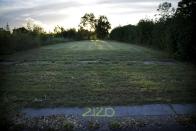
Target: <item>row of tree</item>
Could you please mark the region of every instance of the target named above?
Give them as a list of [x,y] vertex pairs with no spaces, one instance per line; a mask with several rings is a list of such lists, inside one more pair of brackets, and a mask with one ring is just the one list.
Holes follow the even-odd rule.
[[106,16],[100,16],[97,20],[95,17],[93,13],[86,13],[82,18],[81,16],[81,21],[79,25],[79,29],[77,30],[74,28],[69,29],[65,30],[63,27],[57,26],[54,28],[54,32],[52,33],[46,33],[43,28],[30,22],[28,22],[26,27],[15,28],[11,34],[8,23],[5,28],[0,28],[0,54],[5,54],[12,53],[18,51],[34,48],[44,45],[49,44],[60,42],[76,40],[80,40],[95,39],[99,38],[100,39],[104,39],[108,38],[109,34],[109,30],[111,27],[109,22]]
[[108,20],[107,17],[102,15],[97,18],[95,17],[93,13],[86,13],[85,15],[81,17],[81,21],[79,25],[79,29],[77,30],[73,28],[66,30],[62,27],[58,26],[55,27],[54,31],[57,36],[66,38],[70,38],[78,40],[87,39],[107,39],[109,35],[109,29],[111,29],[111,25]]
[[28,22],[26,27],[22,27],[13,29],[11,33],[11,31],[8,24],[7,24],[6,28],[0,28],[0,54],[8,54],[13,53],[19,51],[30,49],[38,47],[42,45],[51,44],[49,43],[59,42],[57,41],[58,40],[54,41],[54,34],[50,33],[46,33],[42,27],[38,25],[33,24]]
[[0,53],[3,54],[12,53],[16,51],[25,50],[30,48],[34,48],[39,46],[40,44],[41,38],[40,36],[44,33],[40,32],[42,28],[37,26],[35,26],[31,29],[33,30],[29,30],[23,27],[15,29],[14,29],[12,33],[10,31],[8,27],[9,27],[8,24],[6,29],[0,28],[0,42],[1,40],[0,47]]
[[195,59],[196,53],[196,48],[195,39],[194,35],[196,34],[195,17],[196,19],[196,4],[195,0],[183,0],[181,1],[180,1],[176,10],[172,7],[171,3],[165,2],[159,5],[158,9],[159,13],[158,19],[154,20],[144,19],[145,20],[140,20],[138,24],[136,25],[129,25],[115,28],[111,31],[110,35],[110,39],[115,40],[122,41],[130,43],[141,44],[147,46],[154,47],[169,52],[173,57],[184,60],[196,61]]

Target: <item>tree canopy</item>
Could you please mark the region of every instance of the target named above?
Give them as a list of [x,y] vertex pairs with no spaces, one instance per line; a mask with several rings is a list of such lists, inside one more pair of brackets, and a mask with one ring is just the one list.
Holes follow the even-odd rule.
[[107,38],[109,34],[109,29],[111,29],[111,25],[108,20],[106,16],[100,16],[97,21],[95,28],[96,30],[96,34],[98,38],[103,39]]
[[95,36],[100,39],[104,39],[108,37],[109,33],[109,29],[111,29],[111,25],[108,20],[106,16],[102,15],[98,17],[100,18],[96,18],[93,13],[86,13],[82,18],[81,16],[81,21],[79,27],[80,32],[82,32],[85,37],[85,33],[87,35],[89,39],[93,36]]
[[167,52],[173,57],[177,59],[186,60],[194,62],[196,62],[195,55],[196,57],[196,36],[195,38],[196,30],[196,20],[195,22],[196,15],[195,17],[196,11],[196,1],[194,0],[184,0],[180,1],[176,10],[173,8],[171,3],[165,2],[160,4],[157,9],[159,17],[156,21],[145,19],[140,21],[136,26],[132,25],[129,25],[115,28],[111,31],[110,36],[111,40],[116,40],[128,42],[137,44],[141,44],[147,46],[160,49],[165,51]]

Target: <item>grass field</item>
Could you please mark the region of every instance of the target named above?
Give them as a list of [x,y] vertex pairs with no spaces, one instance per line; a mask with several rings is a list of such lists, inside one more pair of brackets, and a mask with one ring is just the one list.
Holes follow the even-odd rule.
[[80,41],[78,42],[72,42],[53,45],[18,53],[8,56],[1,56],[0,69],[1,67],[0,74],[1,92],[4,92],[4,101],[26,107],[32,107],[67,106],[83,106],[116,105],[129,105],[147,103],[189,103],[196,102],[196,72],[196,67],[187,63],[178,62],[171,59],[164,53],[136,45],[107,41]]

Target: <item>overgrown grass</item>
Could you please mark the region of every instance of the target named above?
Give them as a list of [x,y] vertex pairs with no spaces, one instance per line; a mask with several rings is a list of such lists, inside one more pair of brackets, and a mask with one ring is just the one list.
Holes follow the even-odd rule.
[[4,98],[7,102],[16,104],[20,107],[26,106],[31,107],[67,106],[81,106],[126,105],[149,103],[189,103],[196,102],[195,90],[196,86],[196,67],[190,64],[178,62],[168,58],[166,54],[150,49],[134,45],[116,42],[96,41],[80,41],[48,46],[19,53],[1,58],[0,71],[1,92],[4,92]]

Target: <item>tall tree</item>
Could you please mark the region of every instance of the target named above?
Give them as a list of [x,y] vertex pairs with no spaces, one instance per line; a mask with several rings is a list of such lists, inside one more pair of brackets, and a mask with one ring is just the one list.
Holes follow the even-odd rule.
[[158,20],[162,21],[166,21],[167,18],[171,18],[173,16],[175,12],[175,8],[173,8],[171,3],[167,2],[162,2],[164,3],[159,4],[157,11],[160,13],[158,14],[161,18]]
[[93,13],[86,13],[82,18],[81,16],[81,21],[79,27],[81,29],[87,30],[91,32],[95,30],[95,23],[96,21],[95,17]]
[[93,13],[86,13],[82,18],[81,16],[81,21],[79,25],[79,31],[84,39],[90,39],[90,37],[94,34],[95,30],[95,25],[96,21],[95,17]]
[[195,60],[196,52],[196,34],[195,36],[196,32],[196,1],[194,0],[183,0],[178,3],[178,7],[176,12],[176,16],[177,20],[181,22],[182,24],[182,22],[186,23],[180,28],[186,28],[184,27],[188,28],[188,31],[182,31],[184,32],[182,33],[187,32],[188,35],[184,35],[184,37],[189,37],[190,41],[187,41],[186,39],[186,45],[189,45],[188,51],[190,56],[189,55],[190,59],[192,59],[196,64],[196,58]]
[[111,29],[111,25],[108,20],[106,16],[100,16],[97,21],[96,24],[95,28],[97,29],[95,30],[98,38],[103,39],[108,37],[109,33],[109,29]]
[[54,31],[55,35],[59,37],[63,37],[65,35],[63,35],[65,31],[65,29],[64,28],[59,26],[58,24],[56,27],[55,25]]
[[177,14],[185,17],[192,17],[194,19],[196,15],[196,1],[194,0],[183,0],[178,3]]

